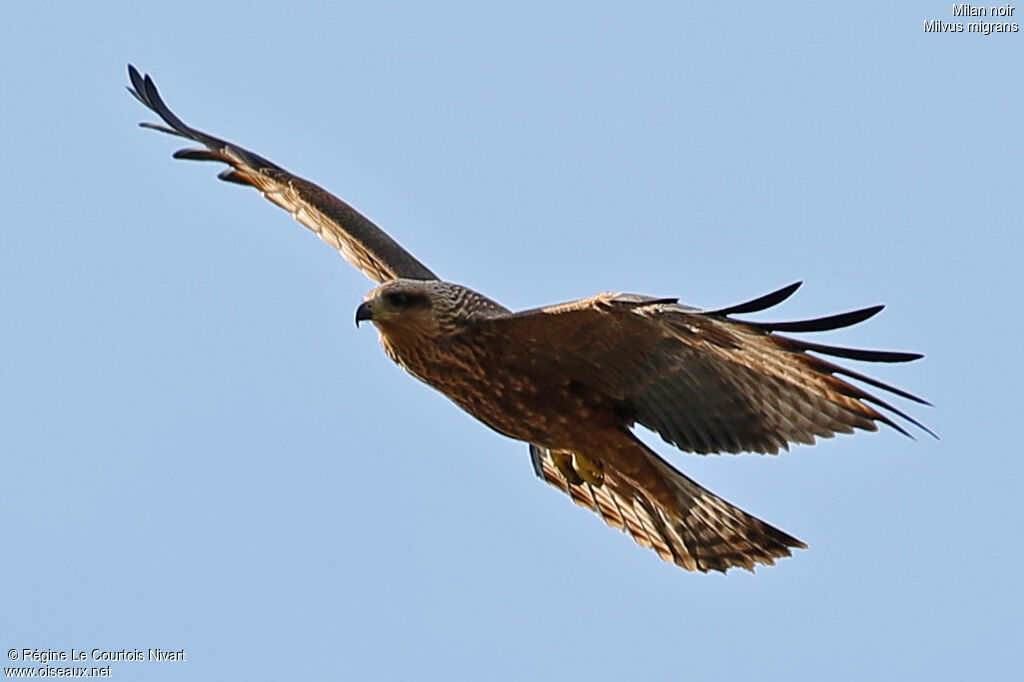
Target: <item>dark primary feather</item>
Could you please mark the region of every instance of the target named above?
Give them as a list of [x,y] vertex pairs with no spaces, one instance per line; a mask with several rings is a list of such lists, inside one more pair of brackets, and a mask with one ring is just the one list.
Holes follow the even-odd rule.
[[871,362],[896,363],[907,362],[923,358],[921,353],[884,351],[846,348],[809,342],[786,337],[776,336],[779,341],[788,344],[792,344],[793,349],[809,351],[850,359]]
[[174,158],[203,161],[214,161],[228,164],[233,168],[219,174],[218,178],[227,182],[255,187],[269,200],[287,210],[299,221],[341,252],[344,257],[373,280],[382,282],[400,278],[424,280],[437,280],[436,275],[372,222],[349,205],[316,185],[293,175],[274,163],[248,150],[188,126],[167,107],[150,77],[142,75],[130,64],[128,68],[131,85],[128,89],[133,96],[162,119],[166,126],[144,123],[140,125],[176,136],[190,139],[205,145],[206,149],[184,149],[175,153]]
[[865,309],[813,319],[787,322],[750,322],[733,318],[733,321],[751,324],[767,332],[816,332],[833,330],[853,325],[866,320],[875,315],[883,309],[884,305],[877,305]]
[[754,312],[758,312],[777,305],[790,297],[803,283],[799,281],[778,290],[759,297],[747,302],[719,309],[705,312],[709,315],[717,315],[724,316]]

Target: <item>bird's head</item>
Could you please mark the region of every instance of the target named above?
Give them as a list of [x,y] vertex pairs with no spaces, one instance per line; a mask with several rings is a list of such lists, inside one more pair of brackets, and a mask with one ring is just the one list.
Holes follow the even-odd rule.
[[357,308],[355,318],[357,326],[362,321],[371,321],[384,334],[408,333],[437,337],[457,331],[476,314],[493,310],[502,310],[497,304],[465,287],[438,280],[419,280],[399,279],[387,282],[370,291],[364,298],[364,302]]

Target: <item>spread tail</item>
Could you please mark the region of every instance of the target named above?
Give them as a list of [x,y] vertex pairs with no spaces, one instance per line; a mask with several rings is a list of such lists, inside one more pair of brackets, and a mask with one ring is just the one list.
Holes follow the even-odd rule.
[[807,548],[804,543],[758,519],[720,498],[677,470],[644,445],[630,436],[635,444],[630,453],[631,457],[643,456],[644,460],[639,467],[631,465],[629,477],[608,458],[601,459],[601,480],[590,474],[583,476],[572,469],[573,454],[531,445],[531,456],[536,471],[541,478],[569,495],[576,504],[593,509],[608,525],[625,530],[639,545],[651,548],[664,559],[692,571],[725,571],[735,566],[753,571],[757,564],[773,565],[776,559],[791,555],[791,548]]

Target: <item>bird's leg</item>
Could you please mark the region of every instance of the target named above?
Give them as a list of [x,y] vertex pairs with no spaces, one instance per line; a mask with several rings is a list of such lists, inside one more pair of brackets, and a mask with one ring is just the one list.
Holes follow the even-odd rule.
[[599,487],[603,485],[604,479],[603,465],[599,462],[588,458],[578,453],[572,453],[572,465],[578,476],[595,487]]
[[558,470],[565,478],[569,484],[576,485],[581,485],[584,481],[573,467],[573,460],[574,456],[571,452],[559,450],[550,450],[553,463]]
[[603,466],[600,462],[593,460],[575,452],[564,450],[551,450],[552,461],[557,469],[571,485],[580,485],[585,482],[600,488],[604,482],[604,475]]

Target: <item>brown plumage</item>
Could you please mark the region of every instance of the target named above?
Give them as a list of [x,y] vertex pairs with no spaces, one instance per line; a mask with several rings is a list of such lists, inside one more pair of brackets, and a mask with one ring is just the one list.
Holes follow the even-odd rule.
[[893,419],[900,417],[930,433],[922,424],[846,379],[853,379],[917,402],[925,402],[915,396],[822,359],[820,355],[879,362],[903,362],[920,355],[838,348],[780,336],[777,332],[811,332],[850,326],[877,314],[881,306],[813,320],[779,323],[739,321],[735,315],[761,311],[791,296],[799,283],[739,305],[708,312],[682,305],[675,300],[607,293],[578,301],[515,313],[471,289],[441,280],[364,216],[321,188],[244,149],[187,126],[166,107],[151,79],[129,66],[130,92],[163,120],[166,126],[142,125],[202,143],[206,148],[180,150],[174,157],[224,162],[232,167],[218,177],[255,188],[341,252],[346,259],[379,284],[357,309],[356,321],[369,320],[378,328],[384,349],[394,361],[496,431],[530,444],[530,455],[536,474],[667,560],[690,570],[706,571],[769,564],[805,544],[720,499],[672,467],[633,435],[631,426],[642,423],[682,450],[699,453],[754,451],[768,453],[857,429],[876,430],[879,422],[906,433]]

